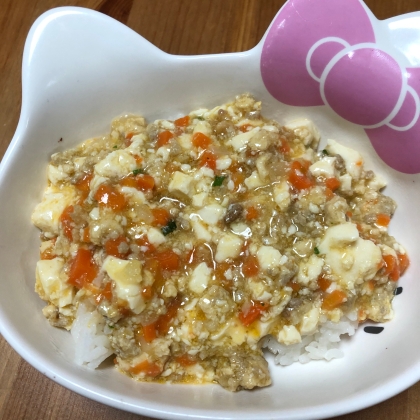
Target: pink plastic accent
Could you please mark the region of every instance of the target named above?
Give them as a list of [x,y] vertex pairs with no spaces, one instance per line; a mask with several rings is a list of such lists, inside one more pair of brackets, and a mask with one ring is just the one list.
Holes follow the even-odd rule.
[[390,167],[405,173],[420,173],[420,122],[419,117],[420,69],[403,69],[390,54],[376,47],[372,24],[360,0],[290,0],[277,15],[266,37],[261,56],[261,73],[266,89],[278,100],[291,106],[312,106],[327,105],[343,118],[353,123],[363,126],[377,153]]

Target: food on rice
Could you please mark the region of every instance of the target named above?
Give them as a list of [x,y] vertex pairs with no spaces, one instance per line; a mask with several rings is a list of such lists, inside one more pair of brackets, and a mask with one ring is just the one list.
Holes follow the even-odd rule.
[[113,120],[110,135],[88,140],[75,148],[54,154],[48,167],[48,186],[32,217],[33,222],[41,231],[40,259],[36,269],[36,292],[49,304],[42,310],[52,325],[70,330],[75,340],[76,362],[94,368],[113,353],[117,369],[140,381],[216,383],[231,391],[267,386],[271,381],[267,362],[263,356],[263,346],[277,354],[276,362],[282,365],[319,359],[329,360],[343,355],[338,346],[341,334],[353,335],[359,323],[369,319],[378,322],[389,321],[393,315],[391,303],[398,279],[408,265],[406,251],[388,233],[388,225],[396,207],[395,201],[379,192],[385,185],[384,179],[365,169],[359,153],[332,140],[317,154],[319,133],[309,120],[299,120],[284,126],[260,116],[261,104],[248,95],[240,95],[235,101],[210,110],[200,109],[174,121],[158,120],[148,125],[143,117],[126,116]]

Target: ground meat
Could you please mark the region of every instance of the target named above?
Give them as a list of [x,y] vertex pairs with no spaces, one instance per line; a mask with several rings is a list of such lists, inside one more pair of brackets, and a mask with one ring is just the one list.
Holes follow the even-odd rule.
[[229,205],[227,212],[224,218],[224,223],[229,224],[241,217],[244,210],[244,208],[241,204],[237,203],[236,203]]
[[325,204],[325,220],[328,226],[345,223],[346,219],[346,212],[350,209],[345,199],[341,197],[336,196]]
[[50,305],[45,306],[42,311],[44,316],[46,317],[51,325],[58,328],[64,328],[68,329],[70,328],[72,324],[72,320],[61,313],[59,312],[58,308],[54,305],[50,304]]
[[132,328],[126,327],[117,327],[113,331],[110,337],[110,342],[113,349],[118,356],[124,358],[134,357],[140,353],[140,347],[136,341],[134,336],[134,332]]
[[230,391],[237,391],[241,389],[252,389],[255,387],[262,387],[270,385],[271,381],[268,368],[268,364],[262,355],[241,353],[235,352],[228,357],[220,357],[218,360],[215,379],[221,386]]

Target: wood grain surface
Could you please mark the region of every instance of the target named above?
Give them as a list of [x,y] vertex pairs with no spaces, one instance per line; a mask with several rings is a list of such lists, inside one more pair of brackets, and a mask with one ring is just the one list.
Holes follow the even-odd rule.
[[[50,8],[61,6],[82,6],[100,11],[124,23],[166,52],[174,54],[200,54],[244,51],[256,45],[280,7],[284,4],[284,0],[73,0],[0,0],[0,88],[1,96],[0,119],[0,157],[4,154],[14,133],[19,117],[21,98],[21,60],[25,39],[31,25],[38,16]],[[64,388],[43,376],[23,360],[0,335],[0,419],[27,420],[64,419],[68,420],[93,419],[114,420],[149,419],[145,417],[120,411],[89,400]],[[389,400],[365,410],[336,418],[340,420],[420,420],[420,382],[411,388]],[[420,0],[364,0],[378,18],[383,19],[405,13],[420,10]]]

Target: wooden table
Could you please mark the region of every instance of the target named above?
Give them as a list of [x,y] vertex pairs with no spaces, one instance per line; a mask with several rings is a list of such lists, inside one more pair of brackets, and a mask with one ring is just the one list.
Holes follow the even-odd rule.
[[[0,0],[0,90],[1,94],[0,127],[0,157],[4,154],[14,133],[19,117],[21,98],[21,60],[25,38],[34,20],[43,12],[57,6],[82,6],[103,12],[126,24],[164,51],[174,54],[201,54],[243,51],[252,48],[259,41],[284,0],[49,0]],[[64,388],[45,377],[24,361],[0,336],[0,419],[16,420],[23,419],[33,420],[60,419],[76,420],[85,419],[147,419],[142,416],[126,413],[89,400]],[[408,390],[385,402],[357,413],[341,416],[339,420],[374,420],[384,418],[388,420],[420,420],[420,382]],[[383,19],[420,9],[420,0],[365,0],[377,18]]]

